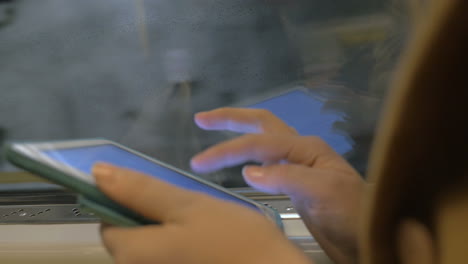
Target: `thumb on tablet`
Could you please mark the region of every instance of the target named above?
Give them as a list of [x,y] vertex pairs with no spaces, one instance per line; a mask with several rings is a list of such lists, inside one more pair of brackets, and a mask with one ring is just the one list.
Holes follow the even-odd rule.
[[117,202],[139,213],[148,218],[160,221],[174,220],[173,215],[179,210],[190,204],[199,195],[141,173],[127,169],[104,163],[98,163],[93,166],[92,172],[95,177],[97,185],[104,193]]

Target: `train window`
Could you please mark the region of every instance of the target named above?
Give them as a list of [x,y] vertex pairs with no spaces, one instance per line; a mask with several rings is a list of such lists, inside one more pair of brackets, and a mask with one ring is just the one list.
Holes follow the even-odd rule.
[[[202,131],[195,126],[192,119],[195,112],[226,106],[239,105],[253,98],[264,98],[294,88],[307,89],[317,101],[310,116],[325,115],[329,117],[327,130],[341,135],[343,155],[359,170],[364,173],[377,118],[389,80],[406,39],[415,7],[414,1],[382,0],[344,0],[322,1],[298,0],[291,1],[255,0],[203,1],[199,0],[115,1],[92,0],[70,1],[45,0],[37,1],[0,0],[0,145],[12,140],[49,140],[104,137],[121,143],[181,168],[189,170],[189,160],[192,155],[226,138],[227,134]],[[11,166],[0,155],[0,192],[13,189],[19,184],[30,189],[51,188],[48,184]],[[237,167],[202,176],[227,187],[246,187]]]

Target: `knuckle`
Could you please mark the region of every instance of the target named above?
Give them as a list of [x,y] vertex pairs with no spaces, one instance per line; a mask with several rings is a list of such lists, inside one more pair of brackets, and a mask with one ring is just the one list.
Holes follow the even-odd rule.
[[246,144],[248,148],[254,150],[254,149],[258,149],[260,151],[271,148],[270,146],[279,140],[280,140],[280,138],[273,134],[250,134],[247,139]]
[[267,119],[275,116],[274,115],[271,111],[270,111],[266,109],[256,109],[256,114],[259,119]]
[[321,138],[317,136],[307,136],[306,138],[313,144],[317,146],[317,147],[324,148],[322,147],[328,148],[328,143],[327,143]]
[[329,189],[336,190],[345,191],[348,186],[349,186],[347,181],[345,179],[338,177],[329,177],[326,183],[329,187]]
[[258,109],[257,112],[256,117],[258,120],[260,129],[262,132],[266,132],[293,134],[295,135],[298,134],[296,130],[292,127],[291,127],[269,110],[265,109]]
[[233,111],[234,109],[235,108],[227,107],[221,107],[215,110],[216,111],[221,114],[227,114]]
[[291,133],[296,135],[299,134],[298,132],[294,127],[288,126],[288,128]]
[[254,144],[258,141],[261,135],[255,134],[247,134],[243,136],[243,140],[249,145]]
[[279,165],[277,166],[272,168],[272,169],[269,174],[274,177],[281,178],[291,174],[292,167],[285,165]]

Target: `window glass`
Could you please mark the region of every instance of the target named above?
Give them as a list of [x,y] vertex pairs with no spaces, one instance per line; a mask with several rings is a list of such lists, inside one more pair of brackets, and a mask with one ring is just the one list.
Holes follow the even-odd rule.
[[[407,35],[412,10],[415,1],[381,0],[340,0],[326,1],[304,0],[231,0],[227,1],[201,0],[111,1],[99,0],[66,1],[58,0],[0,0],[0,144],[14,140],[50,140],[101,137],[113,140],[183,169],[189,170],[188,162],[191,156],[205,148],[233,136],[226,133],[202,131],[195,126],[192,119],[195,112],[226,106],[250,106],[274,95],[294,88],[307,89],[317,101],[310,104],[318,107],[303,113],[304,117],[321,115],[329,129],[319,135],[335,143],[346,158],[361,172],[365,171],[374,129],[389,80]],[[238,167],[202,176],[228,187],[245,187]],[[9,175],[16,170],[0,156],[0,173]],[[327,131],[341,136],[326,135]]]

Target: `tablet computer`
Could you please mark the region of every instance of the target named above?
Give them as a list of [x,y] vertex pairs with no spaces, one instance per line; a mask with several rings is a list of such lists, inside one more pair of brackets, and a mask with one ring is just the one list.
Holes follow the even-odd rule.
[[115,142],[104,139],[83,139],[77,140],[42,142],[14,142],[7,145],[5,153],[7,159],[15,165],[63,186],[79,194],[79,202],[107,222],[113,224],[123,226],[135,226],[149,224],[157,224],[157,222],[147,219],[115,202],[109,198],[97,188],[91,172],[92,166],[97,162],[106,162],[138,171],[179,187],[198,192],[202,192],[222,200],[236,203],[261,213],[281,227],[281,219],[278,213],[272,208],[244,197],[189,173],[138,152]]

